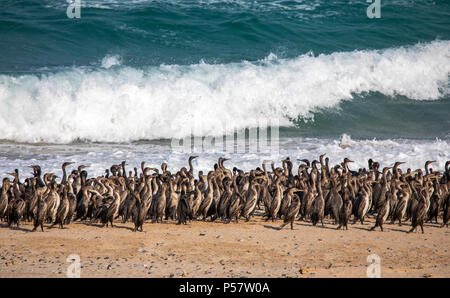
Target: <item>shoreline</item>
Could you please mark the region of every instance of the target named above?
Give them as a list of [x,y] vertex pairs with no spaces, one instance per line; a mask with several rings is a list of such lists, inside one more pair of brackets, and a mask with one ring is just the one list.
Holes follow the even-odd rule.
[[[422,168],[426,160],[436,160],[432,167],[438,170],[443,169],[446,161],[450,160],[450,140],[420,140],[406,139],[402,140],[354,139],[346,135],[336,139],[316,139],[300,138],[284,139],[278,151],[236,153],[221,151],[199,152],[177,152],[168,145],[154,144],[66,144],[62,145],[0,144],[0,179],[11,176],[6,175],[16,168],[22,173],[29,177],[29,165],[34,164],[40,164],[44,172],[51,172],[61,177],[61,162],[70,161],[88,166],[89,176],[95,176],[104,175],[104,170],[114,164],[126,159],[129,168],[138,167],[142,161],[146,161],[150,167],[158,167],[165,161],[168,165],[168,171],[176,171],[180,168],[186,166],[189,155],[196,154],[200,158],[193,160],[194,168],[206,172],[214,165],[219,157],[231,158],[226,166],[235,167],[247,170],[260,166],[264,160],[272,159],[278,166],[286,156],[300,158],[315,159],[325,152],[334,165],[350,155],[355,162],[349,165],[350,169],[367,168],[368,157],[378,161],[384,166],[389,166],[400,160],[408,162],[398,167],[404,171],[408,168]],[[294,166],[298,166],[299,162],[294,161]]]

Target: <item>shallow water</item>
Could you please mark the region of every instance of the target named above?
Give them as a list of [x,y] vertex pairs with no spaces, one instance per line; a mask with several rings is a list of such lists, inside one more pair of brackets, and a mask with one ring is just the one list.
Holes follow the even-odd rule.
[[[247,171],[261,166],[262,162],[266,160],[273,160],[277,166],[281,166],[281,160],[289,156],[294,163],[294,170],[299,163],[296,159],[318,159],[321,154],[326,153],[331,165],[341,163],[345,157],[349,157],[355,162],[348,165],[352,170],[367,167],[367,160],[371,158],[380,163],[382,167],[391,166],[397,161],[403,161],[407,163],[400,166],[403,170],[423,168],[426,160],[437,160],[430,167],[437,171],[443,171],[446,160],[450,160],[450,140],[436,140],[432,141],[399,139],[393,140],[353,140],[345,134],[341,139],[293,138],[280,138],[279,150],[271,147],[262,152],[228,153],[222,151],[194,152],[201,157],[193,161],[196,177],[199,170],[205,173],[210,170],[221,156],[230,158],[224,165],[231,170],[234,166]],[[67,168],[69,172],[81,164],[86,165],[90,177],[104,174],[105,169],[124,160],[127,162],[127,170],[132,170],[136,166],[139,170],[141,161],[146,161],[146,166],[159,167],[163,161],[168,163],[168,171],[177,172],[182,167],[188,167],[187,160],[190,154],[171,150],[169,140],[159,142],[147,142],[128,144],[82,144],[60,145],[33,145],[25,144],[21,145],[4,143],[0,144],[0,177],[7,177],[5,173],[10,172],[17,168],[23,173],[22,178],[31,176],[32,171],[28,166],[35,164],[41,165],[44,172],[52,172],[62,178],[61,166],[64,161],[72,161],[77,163]]]

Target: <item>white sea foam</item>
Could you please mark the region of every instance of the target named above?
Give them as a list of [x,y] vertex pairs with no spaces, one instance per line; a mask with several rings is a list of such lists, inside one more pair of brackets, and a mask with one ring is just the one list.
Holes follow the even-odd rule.
[[[435,171],[443,171],[446,161],[450,159],[450,140],[405,140],[401,139],[389,140],[352,140],[350,136],[346,135],[338,139],[294,138],[281,139],[280,152],[262,153],[250,152],[243,154],[237,154],[222,152],[207,152],[199,154],[198,158],[194,160],[195,174],[201,169],[205,173],[212,169],[220,156],[230,158],[225,164],[230,169],[235,166],[246,171],[260,166],[264,160],[273,160],[277,166],[281,166],[281,160],[289,156],[294,163],[296,169],[299,164],[298,159],[306,158],[310,160],[317,159],[323,152],[329,157],[331,165],[341,163],[346,156],[355,162],[348,164],[351,170],[367,167],[367,160],[371,158],[381,163],[381,167],[391,166],[397,161],[407,162],[400,167],[404,172],[408,168],[416,169],[423,168],[426,160],[436,160],[431,166]],[[34,145],[0,144],[0,179],[17,168],[22,174],[22,179],[31,175],[29,165],[38,164],[42,166],[44,172],[51,172],[61,177],[61,164],[66,161],[72,161],[76,163],[74,167],[83,164],[87,166],[90,177],[104,174],[105,169],[126,159],[128,171],[135,167],[140,168],[141,161],[146,161],[146,166],[159,167],[162,162],[167,162],[169,171],[176,172],[182,167],[186,167],[189,153],[179,153],[171,151],[170,142],[158,143],[124,144],[81,144],[59,145]]]
[[105,142],[125,142],[134,140],[183,137],[192,133],[199,135],[222,135],[224,122],[230,128],[256,127],[261,119],[271,118],[279,120],[280,125],[290,125],[290,118],[311,116],[317,109],[335,107],[344,100],[352,100],[354,94],[376,91],[391,96],[402,95],[414,100],[434,100],[449,94],[450,52],[450,41],[436,41],[409,47],[394,48],[378,51],[363,51],[343,52],[316,56],[309,54],[292,59],[280,59],[272,54],[260,61],[225,64],[165,65],[140,69],[126,66],[110,67],[120,62],[120,57],[106,56],[99,69],[76,68],[38,75],[24,75],[20,76],[0,75],[0,139],[22,142],[39,142],[66,143],[78,139]]
[[104,57],[101,62],[101,66],[106,69],[108,69],[113,66],[121,65],[122,58],[118,55],[108,55]]
[[[213,0],[129,0],[125,1],[121,0],[84,0],[80,2],[81,9],[88,8],[103,9],[107,10],[116,9],[134,9],[137,7],[145,7],[151,5],[157,6],[169,4],[184,9],[201,8],[199,9],[223,10],[239,12],[240,11],[252,11],[263,12],[270,11],[289,12],[286,17],[303,17],[302,12],[313,11],[320,7],[326,7],[329,1],[323,0],[292,0],[288,1],[284,0]],[[393,6],[404,7],[411,7],[417,4],[436,5],[435,1],[429,0],[396,0],[389,4]],[[54,0],[42,0],[44,7],[66,10],[68,4],[64,1]],[[367,0],[353,0],[349,1],[333,1],[331,5],[343,5],[352,6],[356,5],[367,6]],[[338,15],[342,12],[334,11],[327,11],[326,15],[320,14],[314,14],[313,17],[323,17],[327,15]]]
[[[176,6],[189,9],[193,8],[226,10],[230,9],[245,10],[249,11],[254,10],[260,12],[276,10],[281,11],[309,11],[314,10],[322,4],[324,0],[295,0],[286,2],[285,0],[257,1],[239,0],[189,0],[185,1],[175,0],[129,0],[125,1],[117,0],[88,0],[80,2],[81,8],[112,9],[132,9],[136,7],[152,5],[169,4],[172,6]],[[47,7],[65,9],[67,5],[66,1],[61,2],[53,0],[44,0],[44,6]]]

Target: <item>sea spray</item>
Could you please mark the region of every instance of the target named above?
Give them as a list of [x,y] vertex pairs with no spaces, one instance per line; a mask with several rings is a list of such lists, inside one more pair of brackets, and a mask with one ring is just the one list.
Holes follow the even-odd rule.
[[120,57],[105,57],[102,68],[75,68],[39,74],[11,75],[0,75],[0,139],[21,142],[38,142],[67,143],[77,140],[105,142],[127,142],[145,139],[180,138],[190,135],[194,127],[198,136],[223,135],[222,123],[232,123],[232,127],[239,129],[257,127],[261,118],[277,119],[281,126],[292,126],[291,118],[311,117],[315,111],[325,108],[337,108],[342,101],[353,100],[355,94],[363,95],[370,92],[378,92],[388,97],[401,96],[414,100],[436,100],[449,95],[450,51],[450,41],[436,41],[407,47],[314,55],[310,54],[302,55],[294,59],[281,59],[271,56],[260,61],[223,64],[166,65],[138,68],[120,65]]

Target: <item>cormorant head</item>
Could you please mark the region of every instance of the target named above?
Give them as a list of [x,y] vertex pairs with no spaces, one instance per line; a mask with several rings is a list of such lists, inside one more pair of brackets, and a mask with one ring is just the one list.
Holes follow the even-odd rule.
[[298,159],[298,161],[302,161],[302,162],[306,163],[307,166],[310,167],[310,161],[307,159]]
[[62,168],[64,168],[72,164],[74,164],[74,162],[64,162],[62,166]]

